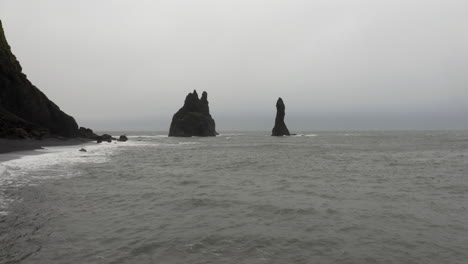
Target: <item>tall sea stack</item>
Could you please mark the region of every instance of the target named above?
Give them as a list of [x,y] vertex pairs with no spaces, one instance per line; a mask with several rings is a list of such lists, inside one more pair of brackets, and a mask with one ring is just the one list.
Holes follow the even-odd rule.
[[199,137],[214,136],[218,135],[215,129],[215,122],[210,114],[207,97],[207,92],[204,91],[200,100],[195,89],[194,92],[187,95],[183,106],[173,117],[170,128],[169,135],[171,137],[182,137],[201,136]]
[[285,106],[282,99],[283,98],[279,98],[276,104],[277,112],[275,120],[275,125],[272,131],[272,136],[282,136],[287,135],[289,137],[290,133],[284,121],[285,113]]
[[22,69],[20,65],[7,42],[2,25],[0,20],[0,138],[40,138],[45,135],[50,134],[65,137],[74,137],[78,136],[78,126],[74,118],[66,114],[44,94],[27,79],[26,75],[22,73]]

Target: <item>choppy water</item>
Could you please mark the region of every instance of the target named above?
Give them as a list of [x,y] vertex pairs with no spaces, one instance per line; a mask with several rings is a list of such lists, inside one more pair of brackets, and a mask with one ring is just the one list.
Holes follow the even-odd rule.
[[167,138],[161,134],[132,135],[127,143],[87,145],[88,153],[77,152],[78,147],[50,148],[46,153],[0,163],[0,263],[438,263],[468,263],[468,132],[316,132],[292,137],[274,138],[261,133],[227,134],[214,138]]

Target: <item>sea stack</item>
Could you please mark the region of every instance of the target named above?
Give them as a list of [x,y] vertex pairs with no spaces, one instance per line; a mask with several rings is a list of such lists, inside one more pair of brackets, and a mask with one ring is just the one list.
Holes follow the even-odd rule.
[[280,97],[277,102],[276,104],[277,112],[275,120],[275,125],[272,131],[272,136],[282,136],[287,135],[289,137],[290,133],[284,121],[285,113],[285,106],[281,97]]
[[[7,42],[2,25],[0,20],[0,138],[35,138],[39,139],[46,135],[52,135],[64,137],[78,137],[78,126],[74,118],[64,113],[58,106],[48,99],[46,95],[33,85],[22,72],[22,68],[16,58]],[[47,61],[43,63],[47,66]]]
[[209,107],[207,97],[208,97],[207,92],[204,91],[200,100],[195,89],[194,92],[187,95],[183,106],[178,112],[174,114],[170,127],[169,136],[172,137],[188,137],[195,136],[204,137],[217,135],[215,128],[215,122],[211,116],[209,111]]

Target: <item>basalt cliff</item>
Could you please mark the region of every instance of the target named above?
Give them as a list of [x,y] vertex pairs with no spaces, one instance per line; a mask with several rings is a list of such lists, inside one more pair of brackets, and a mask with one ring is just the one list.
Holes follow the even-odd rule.
[[206,92],[203,92],[201,98],[199,98],[197,93],[194,89],[194,92],[187,95],[183,107],[178,112],[174,114],[170,127],[169,136],[172,137],[186,137],[197,136],[204,137],[217,135],[215,128],[215,122],[211,116],[209,110],[208,102],[207,98],[208,96]]
[[279,98],[276,104],[277,112],[275,120],[275,124],[274,127],[272,131],[272,136],[282,136],[287,135],[289,137],[290,133],[284,121],[285,115],[285,106],[283,101],[282,98]]
[[79,136],[79,131],[78,126],[74,118],[65,113],[43,93],[28,80],[26,75],[22,73],[22,69],[18,61],[13,53],[6,39],[1,21],[0,22],[0,138],[41,138],[46,135],[66,137],[75,137]]

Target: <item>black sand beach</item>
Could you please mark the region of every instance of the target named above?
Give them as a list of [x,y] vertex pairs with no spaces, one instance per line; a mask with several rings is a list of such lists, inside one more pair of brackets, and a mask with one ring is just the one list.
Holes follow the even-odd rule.
[[41,149],[44,147],[57,146],[63,146],[78,145],[90,142],[89,140],[79,139],[65,139],[49,138],[51,139],[38,140],[28,139],[24,140],[20,140],[0,139],[0,162],[12,159],[22,156],[26,155],[37,154],[34,150]]

